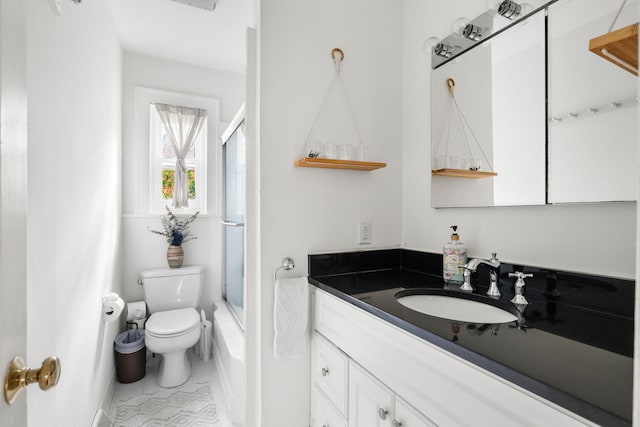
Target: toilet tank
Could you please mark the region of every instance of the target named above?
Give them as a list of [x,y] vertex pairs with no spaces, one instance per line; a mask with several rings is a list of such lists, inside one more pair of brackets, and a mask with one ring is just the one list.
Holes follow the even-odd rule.
[[188,267],[145,270],[140,272],[140,278],[143,289],[144,299],[150,313],[190,307],[194,308],[198,305],[203,281],[203,266],[190,266]]

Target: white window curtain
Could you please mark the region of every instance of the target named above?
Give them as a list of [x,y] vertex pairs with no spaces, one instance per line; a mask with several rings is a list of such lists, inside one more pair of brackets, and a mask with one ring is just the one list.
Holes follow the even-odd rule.
[[207,116],[207,111],[202,109],[177,106],[158,103],[154,103],[155,107],[158,113],[164,128],[172,144],[176,157],[174,188],[172,207],[177,208],[188,207],[187,186],[187,171],[185,162],[185,158],[192,147],[202,128]]

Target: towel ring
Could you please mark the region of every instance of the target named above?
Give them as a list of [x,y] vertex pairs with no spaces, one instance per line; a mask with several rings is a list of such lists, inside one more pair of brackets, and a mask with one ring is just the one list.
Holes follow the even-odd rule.
[[288,271],[296,267],[293,259],[289,257],[285,257],[282,261],[280,266],[275,270],[274,275],[274,279],[277,280],[277,274],[280,269],[284,269],[284,270]]

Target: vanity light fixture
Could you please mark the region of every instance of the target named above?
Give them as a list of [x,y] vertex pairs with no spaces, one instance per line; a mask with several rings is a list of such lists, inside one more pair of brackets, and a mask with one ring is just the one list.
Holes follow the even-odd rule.
[[530,12],[534,8],[528,3],[524,3],[520,4],[512,0],[505,0],[499,5],[497,13],[502,16],[510,20],[514,20],[519,18],[525,15]]
[[521,10],[521,6],[515,2],[510,0],[504,0],[499,6],[498,10],[498,14],[502,16],[512,20],[520,16]]
[[462,33],[464,37],[470,40],[477,41],[481,39],[485,36],[485,32],[483,29],[476,25],[469,23],[464,28]]
[[424,54],[428,57],[432,56],[434,51],[434,47],[438,44],[440,40],[436,37],[428,37],[423,43],[422,49]]
[[469,21],[470,20],[465,17],[460,17],[453,21],[451,25],[450,30],[452,34],[458,37],[461,37],[464,29],[469,22]]
[[434,48],[434,54],[442,57],[449,58],[453,56],[453,52],[454,48],[451,46],[447,44],[441,42],[437,44],[436,44]]

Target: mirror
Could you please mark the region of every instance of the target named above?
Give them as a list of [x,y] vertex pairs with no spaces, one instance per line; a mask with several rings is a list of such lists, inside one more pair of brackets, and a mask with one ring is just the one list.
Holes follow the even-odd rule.
[[[485,42],[477,45],[455,58],[442,64],[432,71],[432,207],[456,207],[538,205],[546,202],[545,173],[545,120],[545,16],[542,10],[497,34]],[[449,90],[448,79],[454,80],[453,91]],[[496,15],[493,20],[507,19]]]
[[[636,165],[637,116],[637,77],[588,50],[589,40],[608,33],[622,2],[604,2],[600,0],[582,0],[554,3],[549,8],[549,148],[548,202],[553,203],[636,200],[637,188]],[[614,31],[637,21],[637,1],[628,1],[615,23]]]

